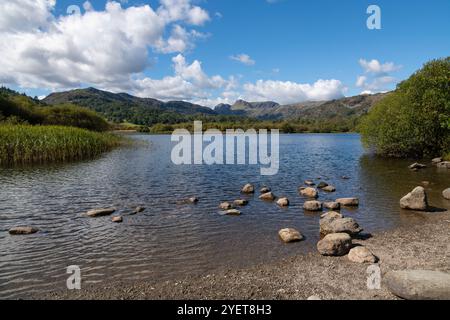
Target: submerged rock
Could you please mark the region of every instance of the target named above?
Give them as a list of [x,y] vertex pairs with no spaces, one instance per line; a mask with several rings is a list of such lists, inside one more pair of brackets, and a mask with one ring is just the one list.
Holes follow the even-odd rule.
[[323,188],[321,189],[326,192],[330,192],[331,193],[336,191],[336,188],[333,186],[329,185]]
[[266,201],[274,201],[276,198],[273,194],[272,192],[267,192],[269,193],[265,193],[260,196],[259,199]]
[[303,182],[305,183],[304,184],[308,186],[313,186],[316,184],[311,180],[307,180]]
[[135,207],[134,213],[140,213],[146,210],[146,208],[144,207],[137,207],[136,209]]
[[329,186],[329,184],[325,182],[324,183],[323,181],[319,183],[317,187],[317,188],[322,189],[328,186]]
[[247,194],[251,194],[255,192],[255,189],[253,185],[251,184],[247,184],[242,188],[241,192]]
[[415,163],[411,165],[410,164],[409,169],[415,170],[413,169],[423,169],[427,167],[426,165],[418,163]]
[[225,215],[232,216],[240,216],[241,214],[241,212],[240,211],[235,209],[233,209],[225,211]]
[[448,200],[450,200],[450,188],[447,189],[442,192],[443,197]]
[[307,211],[311,211],[315,212],[318,211],[322,211],[322,203],[318,201],[307,201],[306,203],[305,201],[303,208]]
[[326,236],[321,240],[317,243],[317,248],[320,254],[326,256],[341,256],[345,255],[349,252],[352,245],[352,239],[348,234],[344,233],[337,233],[335,234],[330,234]]
[[40,230],[36,228],[28,226],[21,226],[17,227],[14,227],[9,230],[9,233],[12,235],[28,235],[36,233]]
[[323,204],[324,208],[332,210],[339,210],[340,208],[340,203],[336,202],[326,202]]
[[188,199],[188,202],[192,204],[195,204],[199,202],[199,199],[196,197],[192,197]]
[[94,209],[87,212],[87,216],[91,217],[95,217],[106,216],[113,214],[116,210],[115,208],[104,208],[100,209]]
[[219,207],[222,210],[229,210],[233,208],[233,206],[228,202],[223,202],[225,203],[221,203]]
[[249,202],[246,200],[238,199],[240,200],[235,200],[234,203],[234,205],[239,206],[244,206],[248,205]]
[[289,206],[290,203],[289,202],[288,198],[285,197],[283,198],[278,199],[277,204],[282,207],[286,207]]
[[359,199],[357,198],[341,198],[336,200],[336,202],[340,204],[342,206],[350,207],[354,207],[359,206]]
[[263,194],[271,192],[271,188],[267,187],[262,187],[260,191],[261,194]]
[[304,239],[304,236],[298,231],[292,228],[287,228],[279,231],[279,236],[282,241],[286,243],[296,242],[300,241]]
[[305,197],[312,198],[318,198],[318,193],[317,189],[309,187],[307,188],[301,189],[299,190],[301,195]]
[[121,223],[123,222],[123,218],[121,216],[117,216],[112,218],[112,222],[117,223]]
[[400,205],[402,209],[421,211],[426,211],[428,207],[428,205],[427,196],[424,188],[420,186],[418,187],[417,187],[411,192],[405,196],[400,200]]
[[392,271],[387,273],[383,280],[390,292],[399,297],[410,300],[450,300],[450,274],[438,271],[416,270],[406,270],[404,271]]
[[378,259],[377,258],[370,250],[365,247],[361,246],[360,246],[353,248],[349,251],[348,256],[349,260],[356,263],[362,263],[360,264],[367,263],[376,263]]

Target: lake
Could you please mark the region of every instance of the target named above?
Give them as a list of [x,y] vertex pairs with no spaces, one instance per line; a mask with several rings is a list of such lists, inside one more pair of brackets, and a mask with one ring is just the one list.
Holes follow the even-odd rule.
[[[328,182],[338,188],[334,194],[320,193],[320,201],[333,200],[340,197],[359,197],[361,206],[353,210],[343,210],[344,215],[354,217],[365,230],[370,233],[386,230],[410,223],[419,223],[428,215],[399,210],[399,199],[425,180],[432,182],[427,189],[431,205],[440,208],[450,208],[450,202],[441,197],[441,191],[450,186],[450,172],[431,167],[416,173],[407,169],[412,160],[388,160],[372,156],[363,149],[358,134],[301,134],[280,136],[280,170],[277,176],[260,176],[260,166],[177,166],[172,164],[170,156],[173,144],[168,136],[132,135],[132,139],[148,142],[116,150],[96,160],[70,164],[10,169],[0,169],[0,298],[21,298],[65,288],[67,276],[66,269],[71,264],[81,266],[83,286],[112,281],[159,281],[267,263],[313,250],[319,238],[319,214],[305,213],[302,207],[305,200],[297,194],[305,179]],[[276,204],[259,201],[257,192],[254,196],[241,196],[240,190],[244,184],[251,182],[258,188],[266,185],[271,187],[275,195],[288,197],[292,205],[288,208],[279,208]],[[114,206],[124,218],[124,224],[113,224],[110,217],[88,218],[82,215],[89,209]],[[222,216],[217,206],[224,201],[232,201],[240,198],[249,199],[249,205],[243,208],[241,217]],[[298,228],[307,238],[304,242],[286,245],[278,239],[278,230],[288,227]],[[19,225],[31,225],[40,228],[40,233],[27,236],[10,236],[8,229]],[[195,195],[201,200],[197,205],[185,204],[180,201]],[[128,214],[137,206],[147,207],[144,212],[133,216]]]

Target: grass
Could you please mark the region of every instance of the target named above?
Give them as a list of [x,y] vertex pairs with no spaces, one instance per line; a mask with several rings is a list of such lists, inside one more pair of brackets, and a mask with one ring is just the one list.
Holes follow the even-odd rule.
[[46,126],[12,125],[6,124],[0,126],[0,166],[7,166],[31,164],[41,164],[57,162],[65,162],[81,160],[93,158],[122,144],[122,138],[114,134],[94,132],[79,128],[58,126]]

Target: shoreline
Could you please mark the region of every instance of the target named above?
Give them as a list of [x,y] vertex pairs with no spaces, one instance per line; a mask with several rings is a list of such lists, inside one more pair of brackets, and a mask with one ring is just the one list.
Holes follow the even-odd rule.
[[[101,284],[97,286],[86,286],[80,291],[60,291],[45,295],[32,297],[32,299],[53,299],[126,300],[163,300],[167,299],[186,300],[241,300],[305,300],[309,297],[316,296],[324,300],[386,300],[399,299],[387,290],[383,283],[381,290],[367,290],[367,269],[370,265],[351,262],[347,257],[323,257],[317,251],[284,259],[278,262],[259,265],[244,269],[220,271],[214,274],[155,283],[146,282]],[[353,240],[354,244],[362,244],[371,250],[379,259],[379,264],[383,277],[388,271],[410,269],[423,269],[450,272],[450,210],[443,213],[428,213],[423,216],[423,223],[410,224],[388,231],[377,233],[367,240]],[[418,214],[411,211],[411,215]]]

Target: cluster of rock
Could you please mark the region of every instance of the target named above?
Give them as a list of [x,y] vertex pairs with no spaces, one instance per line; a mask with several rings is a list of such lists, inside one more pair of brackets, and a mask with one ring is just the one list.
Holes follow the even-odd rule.
[[450,169],[450,161],[444,161],[443,158],[439,157],[432,160],[432,164],[440,168]]

